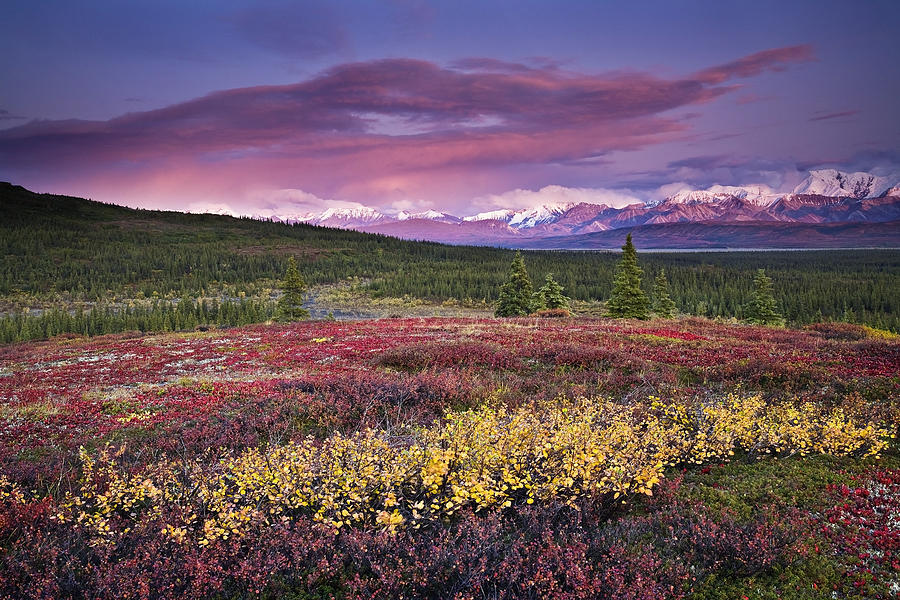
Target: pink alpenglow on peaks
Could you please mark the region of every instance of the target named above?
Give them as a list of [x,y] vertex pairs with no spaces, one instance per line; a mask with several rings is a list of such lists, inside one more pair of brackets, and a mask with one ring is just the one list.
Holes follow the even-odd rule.
[[[30,189],[143,208],[222,212],[294,222],[315,220],[339,227],[389,226],[414,236],[416,226],[456,232],[484,220],[524,235],[544,235],[570,227],[596,231],[641,223],[647,207],[667,200],[672,213],[647,217],[655,222],[729,214],[746,221],[748,211],[769,207],[782,193],[837,195],[873,200],[897,182],[900,165],[896,77],[886,76],[885,57],[900,55],[900,4],[881,1],[863,9],[851,3],[799,0],[772,7],[762,3],[719,3],[713,11],[702,1],[511,3],[306,1],[196,3],[177,13],[171,3],[137,0],[126,7],[109,0],[82,0],[75,9],[11,0],[15,7],[5,12],[0,57],[0,179]],[[712,193],[714,204],[699,196],[678,203],[673,196],[682,190]],[[710,207],[727,199],[731,207],[717,211]],[[835,181],[833,173],[848,173],[850,180]],[[805,185],[809,173],[822,175]]]
[[[371,208],[330,209],[299,219],[308,223],[384,234],[402,238],[453,243],[543,247],[557,243],[562,247],[583,247],[587,239],[579,236],[625,228],[672,224],[728,225],[742,222],[744,232],[756,226],[755,234],[764,234],[766,229],[772,229],[765,244],[774,244],[783,230],[765,225],[777,223],[833,224],[856,223],[888,224],[900,219],[900,186],[890,186],[889,181],[900,181],[861,172],[851,173],[830,170],[810,172],[804,181],[792,191],[777,191],[764,184],[737,186],[713,185],[706,189],[681,189],[660,200],[642,201],[625,193],[606,190],[567,189],[561,186],[548,186],[537,191],[519,189],[477,200],[481,204],[527,205],[522,208],[501,208],[460,217],[436,210],[413,213],[402,211],[388,215]],[[602,243],[618,244],[613,235]]]

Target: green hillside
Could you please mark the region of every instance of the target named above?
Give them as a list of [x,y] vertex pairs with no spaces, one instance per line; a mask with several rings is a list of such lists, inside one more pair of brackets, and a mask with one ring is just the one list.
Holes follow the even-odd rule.
[[[481,306],[494,301],[512,258],[511,250],[404,241],[377,235],[302,225],[292,225],[233,217],[131,209],[72,197],[38,194],[4,182],[0,186],[0,311],[0,341],[40,337],[72,329],[86,334],[126,328],[167,329],[190,327],[205,320],[215,323],[241,324],[271,317],[272,292],[290,254],[296,257],[302,276],[312,287],[355,280],[363,298],[411,297],[437,303],[452,299]],[[764,268],[773,279],[781,310],[792,324],[827,319],[850,319],[893,330],[900,328],[900,303],[895,292],[900,284],[900,250],[700,253],[641,253],[641,239],[635,239],[648,293],[657,270],[665,267],[672,297],[681,312],[716,317],[741,317],[756,269]],[[569,296],[584,302],[603,301],[609,296],[617,255],[613,253],[538,251],[524,253],[528,269],[535,282],[552,272]],[[126,312],[159,314],[107,327],[85,325],[89,319],[74,323],[78,310],[94,310],[96,324]],[[73,322],[40,327],[34,309],[42,309],[45,322],[58,310],[57,321],[66,316]],[[181,318],[174,313],[174,299],[184,299]]]

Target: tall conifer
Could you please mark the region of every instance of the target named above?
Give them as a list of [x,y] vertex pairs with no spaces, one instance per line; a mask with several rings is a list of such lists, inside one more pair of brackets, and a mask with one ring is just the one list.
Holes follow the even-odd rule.
[[606,306],[611,317],[623,318],[649,319],[649,301],[641,286],[642,269],[637,264],[636,252],[632,242],[631,233],[626,236],[626,244],[622,247],[623,257],[617,267],[612,294]]
[[278,302],[278,319],[285,322],[301,320],[309,318],[309,312],[302,306],[303,302],[303,295],[306,289],[306,284],[302,277],[299,273],[295,259],[292,255],[289,259],[284,278],[281,284],[282,295]]
[[542,286],[535,294],[535,309],[557,309],[570,310],[569,301],[571,300],[563,294],[563,286],[556,281],[550,273],[545,277],[545,282]]
[[533,310],[533,287],[520,252],[516,252],[509,273],[508,281],[501,286],[495,315],[499,317],[511,317],[529,315]]
[[773,286],[772,279],[766,275],[764,269],[758,269],[754,279],[754,290],[751,299],[746,308],[746,318],[750,323],[766,325],[784,325],[784,318],[777,310],[777,304],[773,294]]
[[676,305],[669,295],[668,288],[668,283],[666,278],[664,269],[661,269],[655,279],[653,293],[653,303],[652,308],[654,313],[659,317],[670,319],[674,317],[676,313]]

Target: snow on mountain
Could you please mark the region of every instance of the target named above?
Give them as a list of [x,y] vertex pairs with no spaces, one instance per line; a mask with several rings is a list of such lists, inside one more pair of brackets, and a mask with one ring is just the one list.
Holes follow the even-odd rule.
[[738,198],[759,206],[767,206],[772,204],[781,196],[765,185],[737,186],[729,186],[715,185],[705,190],[687,190],[681,191],[669,197],[657,204],[681,204],[690,205],[714,203],[733,198]]
[[332,208],[326,209],[319,217],[320,220],[325,220],[332,218],[360,220],[374,220],[385,216],[373,208],[365,207],[358,208],[340,208],[342,209]]
[[311,224],[343,228],[354,228],[383,222],[390,219],[383,214],[373,208],[361,206],[352,208],[329,208],[317,215],[304,219],[304,222]]
[[549,223],[554,221],[567,211],[575,206],[575,203],[565,203],[563,204],[547,204],[541,205],[525,210],[517,211],[508,222],[510,226],[519,229],[532,228],[538,225]]
[[395,216],[396,220],[401,221],[420,219],[436,221],[448,223],[457,223],[462,220],[451,214],[428,209],[427,211],[412,213],[406,211],[402,211]]
[[554,222],[569,210],[578,205],[578,203],[552,203],[539,205],[529,208],[515,211],[506,209],[484,212],[462,218],[463,222],[472,222],[488,220],[497,220],[506,222],[515,229],[529,229],[540,225]]
[[489,220],[496,220],[508,222],[517,212],[509,209],[501,209],[497,210],[479,213],[475,215],[464,217],[462,221],[471,222]]
[[847,173],[834,169],[810,170],[808,178],[793,190],[794,194],[829,196],[836,197],[850,197],[858,199],[877,197],[889,190],[897,182],[884,177],[880,177],[864,172]]
[[[587,201],[571,202],[572,196],[556,195],[523,209],[498,209],[460,218],[438,210],[404,211],[387,215],[373,208],[345,203],[339,208],[331,208],[320,213],[281,218],[288,222],[299,222],[379,233],[407,239],[425,239],[450,243],[520,243],[516,241],[578,235],[625,228],[682,224],[789,223],[819,224],[856,222],[879,223],[900,219],[900,186],[895,178],[885,178],[866,173],[846,173],[835,170],[810,171],[808,179],[791,193],[777,192],[762,184],[735,186],[714,185],[706,189],[680,191],[659,202],[651,203],[635,202],[622,206]],[[528,205],[531,195],[523,199],[520,195],[509,199],[512,206]],[[496,204],[503,205],[504,194],[493,198]]]

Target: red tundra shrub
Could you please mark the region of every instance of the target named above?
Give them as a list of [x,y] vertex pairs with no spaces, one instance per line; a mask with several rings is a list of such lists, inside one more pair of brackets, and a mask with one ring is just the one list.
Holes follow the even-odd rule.
[[[900,341],[849,326],[814,326],[805,331],[725,325],[697,318],[655,324],[595,319],[531,319],[504,321],[485,319],[404,319],[357,322],[314,322],[134,338],[119,336],[25,344],[0,349],[0,598],[250,598],[254,597],[443,598],[681,598],[706,576],[756,577],[788,562],[798,534],[795,515],[760,512],[745,519],[678,498],[671,484],[654,485],[638,510],[611,497],[581,499],[577,509],[545,500],[459,513],[392,532],[359,526],[334,528],[312,522],[303,510],[276,516],[263,511],[205,544],[185,514],[209,514],[212,501],[187,482],[211,479],[228,459],[261,448],[261,457],[302,440],[319,449],[327,436],[376,429],[391,449],[407,448],[413,435],[449,411],[486,405],[507,410],[565,398],[596,397],[652,418],[648,395],[687,407],[706,407],[736,389],[760,399],[761,414],[772,418],[809,404],[836,418],[812,428],[840,438],[841,422],[900,427]],[[834,506],[818,523],[845,568],[848,590],[886,598],[897,589],[897,473],[885,469],[846,488],[833,488]],[[155,466],[166,464],[173,475],[157,486],[169,499],[157,504],[143,497],[100,522],[110,527],[110,536],[87,535],[85,523],[59,521],[67,491],[82,498],[85,486],[104,484],[103,476],[84,481],[79,448],[90,458],[107,451],[137,489]],[[646,453],[648,441],[639,435],[620,440],[619,446]],[[396,502],[373,482],[379,502]],[[685,419],[711,414],[700,409],[683,411]],[[445,464],[432,462],[428,477],[440,475]],[[528,435],[504,443],[528,445]],[[784,420],[786,436],[799,424]],[[266,497],[241,502],[265,505]],[[225,495],[242,493],[236,483]]]
[[865,339],[869,335],[863,326],[851,323],[837,322],[825,322],[823,323],[817,323],[806,326],[804,330],[819,334],[823,338],[829,340],[853,341]]
[[842,564],[849,588],[855,593],[865,597],[882,598],[894,598],[900,591],[900,470],[879,470],[856,479],[854,488],[845,485],[829,488],[838,503],[827,511],[821,521],[821,530],[830,541]]
[[520,367],[520,362],[516,354],[501,346],[478,341],[460,341],[423,344],[394,348],[383,353],[375,360],[377,365],[400,369],[415,370],[443,368],[455,368],[476,367],[486,369],[514,369]]

